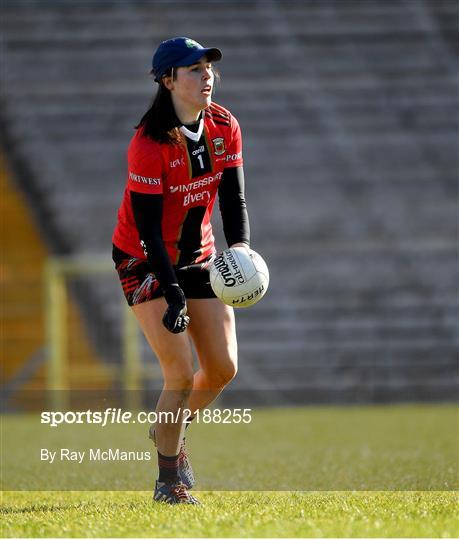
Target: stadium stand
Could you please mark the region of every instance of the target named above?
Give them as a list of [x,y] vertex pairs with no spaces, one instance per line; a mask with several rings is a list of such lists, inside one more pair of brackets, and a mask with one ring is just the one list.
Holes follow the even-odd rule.
[[[2,217],[1,251],[3,255],[1,266],[1,290],[2,306],[0,323],[2,330],[2,352],[8,360],[2,369],[2,375],[9,381],[17,374],[26,358],[30,358],[39,351],[44,342],[43,305],[43,281],[41,277],[46,258],[46,250],[37,233],[35,225],[31,222],[20,196],[10,179],[3,158],[0,154],[0,210]],[[7,234],[13,230],[16,234]],[[23,250],[26,245],[30,248]],[[8,260],[4,255],[8,253]]]
[[[254,248],[265,256],[271,271],[270,293],[254,309],[237,312],[241,371],[231,387],[258,389],[266,402],[345,402],[450,399],[457,395],[458,301],[457,232],[457,131],[458,127],[457,60],[458,4],[452,0],[386,1],[312,1],[104,2],[7,0],[2,4],[6,87],[1,113],[3,140],[10,162],[18,168],[26,162],[28,173],[16,174],[31,199],[53,254],[110,254],[110,239],[125,180],[125,152],[134,126],[150,102],[153,86],[147,75],[152,51],[162,39],[181,34],[223,48],[222,81],[214,99],[232,110],[243,126],[248,200]],[[99,353],[109,361],[117,361],[120,288],[114,277],[92,287],[90,308],[82,309],[92,328],[108,328],[102,340],[93,335]],[[219,247],[225,246],[218,232]]]
[[[47,248],[25,203],[23,195],[17,188],[5,163],[4,157],[0,154],[0,213],[2,217],[2,231],[0,247],[2,252],[0,286],[2,305],[0,320],[2,339],[2,408],[13,409],[19,405],[24,406],[35,401],[30,398],[30,391],[41,391],[46,383],[46,351],[44,346],[46,339],[46,291],[44,277],[48,255]],[[93,374],[92,380],[84,379],[84,388],[100,387],[110,381],[111,375],[98,357],[87,335],[77,306],[71,301],[67,308],[68,325],[73,329],[68,339],[69,367],[72,374],[72,381],[82,386],[81,373],[87,372],[89,366]],[[94,381],[94,373],[99,373],[99,380]],[[76,374],[80,374],[80,381],[75,381]]]

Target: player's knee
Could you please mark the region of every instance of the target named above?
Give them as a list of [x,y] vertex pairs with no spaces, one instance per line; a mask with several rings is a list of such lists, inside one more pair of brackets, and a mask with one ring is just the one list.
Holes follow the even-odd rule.
[[233,359],[229,358],[224,362],[221,362],[219,366],[214,369],[208,378],[210,378],[211,383],[214,388],[221,388],[227,385],[233,380],[237,373],[237,363]]
[[230,383],[236,376],[237,372],[237,364],[235,363],[230,363],[224,371],[223,374],[224,379],[226,384]]

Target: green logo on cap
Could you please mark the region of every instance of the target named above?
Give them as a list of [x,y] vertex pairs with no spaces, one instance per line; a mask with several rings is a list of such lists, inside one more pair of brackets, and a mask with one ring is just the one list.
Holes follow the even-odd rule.
[[186,39],[185,44],[186,42],[187,47],[192,48],[199,48],[199,46],[197,42],[192,39]]

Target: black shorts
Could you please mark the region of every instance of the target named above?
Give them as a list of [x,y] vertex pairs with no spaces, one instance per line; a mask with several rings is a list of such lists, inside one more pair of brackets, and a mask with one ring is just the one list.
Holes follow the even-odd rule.
[[[126,253],[113,245],[112,257],[127,301],[130,306],[138,304],[164,296],[163,292],[156,277],[150,270],[148,262],[144,259],[140,259]],[[209,271],[208,268],[214,257],[213,255],[201,262],[180,268],[174,267],[178,280],[180,286],[184,292],[186,298],[214,298],[216,297],[210,285]]]

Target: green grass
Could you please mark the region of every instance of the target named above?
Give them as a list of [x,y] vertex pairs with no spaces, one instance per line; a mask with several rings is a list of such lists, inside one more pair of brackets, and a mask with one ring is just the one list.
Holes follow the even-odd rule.
[[245,425],[192,425],[187,437],[194,467],[198,478],[197,494],[203,504],[199,507],[172,507],[151,502],[151,492],[156,469],[154,452],[152,462],[98,462],[48,464],[39,462],[40,447],[78,449],[120,447],[129,450],[153,450],[144,426],[135,425],[106,428],[82,426],[63,426],[53,429],[41,426],[37,415],[3,415],[2,420],[2,536],[8,537],[458,537],[457,516],[458,439],[457,408],[453,405],[406,405],[402,406],[323,407],[264,409],[253,410],[253,423]]
[[[457,409],[454,405],[405,405],[401,406],[321,407],[254,409],[251,424],[194,424],[187,433],[187,443],[199,482],[198,489],[208,491],[384,491],[444,491],[457,489],[457,458],[458,454]],[[54,428],[41,425],[39,415],[5,415],[2,419],[2,489],[6,491],[32,490],[143,491],[150,490],[156,469],[156,452],[147,436],[147,426],[136,424],[101,427],[92,425],[64,425]],[[89,448],[116,449],[151,453],[152,461],[93,461],[86,459],[82,464],[56,460],[53,464],[40,461],[41,448],[57,450],[63,447],[88,453]]]
[[451,492],[414,492],[306,493],[202,492],[198,494],[203,504],[199,507],[175,507],[151,502],[149,493],[141,492],[4,492],[2,508],[2,537],[446,537],[456,537],[459,533],[457,522],[457,495]]

